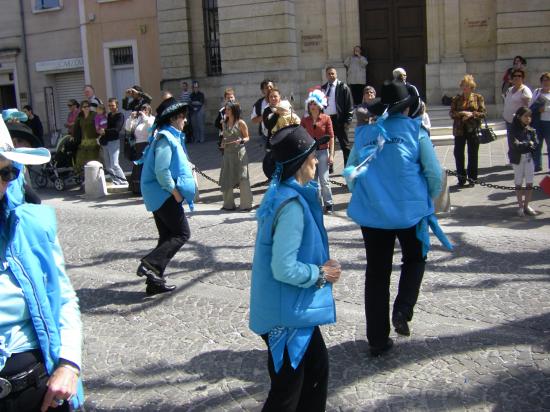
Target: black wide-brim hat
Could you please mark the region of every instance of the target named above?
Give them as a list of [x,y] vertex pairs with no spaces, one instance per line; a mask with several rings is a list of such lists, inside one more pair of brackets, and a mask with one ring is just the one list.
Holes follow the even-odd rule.
[[33,148],[41,147],[42,145],[41,141],[35,136],[30,127],[22,123],[16,122],[10,123],[6,125],[12,139],[15,138],[29,142],[30,146]]
[[178,102],[175,98],[171,97],[163,101],[157,108],[157,116],[154,122],[159,126],[168,123],[172,117],[177,115],[181,113],[187,112],[188,104],[182,102]]
[[282,167],[282,172],[280,180],[283,181],[293,176],[300,168],[308,156],[322,145],[329,141],[329,136],[325,136],[319,139],[314,139],[307,133],[306,129],[299,125],[292,125],[280,129],[271,139],[271,151],[267,153],[263,161],[263,169],[265,176],[271,179],[279,163]]
[[367,109],[372,113],[379,116],[386,112],[389,114],[399,113],[411,106],[415,100],[415,96],[411,96],[405,84],[399,81],[392,81],[386,80],[381,89],[380,98],[376,98],[371,103],[367,104]]

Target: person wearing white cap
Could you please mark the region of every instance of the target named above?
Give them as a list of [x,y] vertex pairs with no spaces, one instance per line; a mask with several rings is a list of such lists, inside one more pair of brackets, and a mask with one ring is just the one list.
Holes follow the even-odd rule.
[[82,330],[77,296],[65,272],[61,248],[56,233],[56,224],[54,211],[45,206],[25,203],[24,198],[22,165],[36,165],[50,161],[50,152],[44,148],[13,148],[9,133],[4,122],[0,120],[0,234],[1,241],[0,256],[0,411],[31,411],[44,410],[68,411],[83,404],[82,383],[80,379]]

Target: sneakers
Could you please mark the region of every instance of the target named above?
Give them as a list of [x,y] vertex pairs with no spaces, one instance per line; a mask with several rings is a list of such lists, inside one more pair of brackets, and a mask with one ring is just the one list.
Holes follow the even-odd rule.
[[535,210],[532,207],[528,206],[524,208],[524,214],[530,216],[536,216],[537,214]]
[[524,209],[520,207],[517,212],[517,214],[519,217],[523,217],[525,215],[524,210]]
[[406,317],[400,312],[397,312],[393,314],[392,319],[392,323],[396,332],[401,335],[406,336],[410,336],[410,331]]

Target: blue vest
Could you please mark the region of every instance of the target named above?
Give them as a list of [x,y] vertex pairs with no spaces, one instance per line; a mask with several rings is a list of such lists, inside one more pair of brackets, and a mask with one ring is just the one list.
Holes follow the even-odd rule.
[[[385,229],[402,229],[414,226],[424,217],[434,213],[433,203],[429,195],[427,182],[422,173],[420,161],[419,146],[420,123],[401,114],[389,116],[382,124],[387,131],[388,139],[382,149],[371,163],[366,171],[357,177],[347,212],[348,216],[361,226]],[[356,128],[354,148],[358,153],[365,146],[376,146],[378,130],[374,125],[367,125]]]
[[[61,343],[59,330],[60,308],[59,269],[53,259],[54,254],[52,246],[56,239],[56,221],[54,211],[48,207],[28,204],[24,204],[15,208],[9,215],[8,222],[10,229],[10,241],[6,249],[6,259],[13,274],[22,288],[48,373],[52,374],[58,362]],[[73,408],[83,404],[84,399],[82,383],[79,379],[77,395],[72,399]]]
[[296,190],[282,182],[274,198],[273,212],[266,218],[259,220],[252,270],[250,306],[250,329],[258,334],[264,334],[277,326],[295,328],[314,326],[336,322],[335,305],[332,293],[332,286],[329,282],[321,289],[314,285],[308,288],[302,288],[275,280],[271,268],[274,222],[281,208],[290,200],[297,199],[303,207],[305,220],[303,236],[297,259],[299,262],[321,265],[329,259],[328,239],[323,223],[322,211],[314,194],[314,198],[308,201]]
[[195,183],[187,156],[183,148],[184,140],[180,137],[175,136],[169,131],[170,126],[164,126],[158,133],[156,137],[151,140],[143,156],[143,167],[140,185],[143,198],[147,210],[152,212],[158,210],[172,194],[163,189],[158,182],[155,172],[155,147],[157,142],[162,138],[167,139],[172,151],[171,163],[169,168],[177,190],[188,201],[193,201],[195,194]]

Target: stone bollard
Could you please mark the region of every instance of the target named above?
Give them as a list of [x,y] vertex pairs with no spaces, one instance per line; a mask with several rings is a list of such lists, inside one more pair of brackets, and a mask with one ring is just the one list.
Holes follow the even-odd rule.
[[437,214],[450,212],[451,208],[451,204],[446,169],[443,169],[442,184],[442,190],[438,197],[434,201],[435,213]]
[[89,161],[84,167],[84,176],[85,196],[92,199],[96,199],[107,195],[107,189],[103,167],[101,163],[97,161]]

